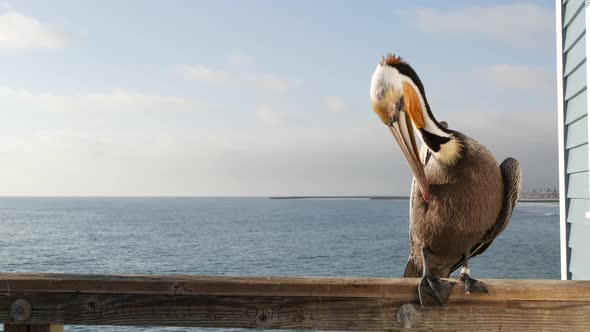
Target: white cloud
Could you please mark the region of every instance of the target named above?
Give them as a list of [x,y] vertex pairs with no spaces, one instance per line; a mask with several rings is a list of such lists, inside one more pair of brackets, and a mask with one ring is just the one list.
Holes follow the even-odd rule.
[[268,125],[275,126],[282,125],[286,124],[290,122],[291,118],[290,114],[276,111],[268,107],[264,106],[256,109],[256,118],[260,121]]
[[66,38],[64,33],[55,28],[40,22],[34,17],[21,14],[11,9],[0,12],[0,49],[11,49],[16,50],[40,48],[60,48],[64,46],[66,42]]
[[229,60],[230,64],[235,65],[250,65],[254,63],[254,57],[245,54],[239,53],[235,53],[231,55],[230,54]]
[[[122,131],[103,126],[90,131],[66,127],[61,130],[41,131],[36,133],[4,132],[0,144],[0,161],[2,165],[0,195],[269,195],[376,195],[405,194],[409,192],[411,175],[399,149],[388,131],[371,116],[369,121],[346,126],[321,127],[277,126],[202,129],[189,131],[143,130],[135,127]],[[500,163],[507,155],[519,159],[523,170],[525,188],[545,185],[554,186],[557,182],[556,113],[551,111],[490,112],[475,110],[468,112],[451,112],[440,116],[448,120],[451,128],[462,132],[480,141],[494,152]],[[276,113],[267,109],[259,113],[274,122]]]
[[555,28],[555,14],[552,8],[529,4],[515,3],[517,4],[509,4],[485,6],[473,6],[462,8],[444,9],[430,8],[417,8],[414,13],[401,13],[402,18],[407,19],[408,23],[423,31],[431,33],[462,34],[475,34],[521,46],[544,46],[554,42]]
[[179,65],[174,67],[174,71],[183,78],[187,80],[196,80],[209,82],[216,83],[224,83],[229,82],[230,78],[229,74],[223,71],[219,71],[208,68],[204,66],[199,66]]
[[500,64],[484,67],[478,73],[479,78],[497,87],[505,89],[514,89],[533,92],[541,94],[554,94],[556,90],[555,81],[555,73],[545,68],[518,65]]
[[324,103],[328,110],[335,113],[340,113],[348,111],[348,107],[344,100],[342,98],[335,96],[329,96],[324,99]]
[[234,88],[255,88],[280,92],[288,91],[289,85],[288,81],[270,74],[248,72],[233,72],[213,69],[203,66],[178,65],[173,68],[174,72],[184,79],[208,82]]
[[48,92],[34,92],[23,89],[16,89],[4,87],[0,87],[0,105],[5,107],[16,106],[27,106],[50,111],[72,111],[101,110],[126,111],[154,109],[198,109],[201,105],[193,101],[177,97],[164,96],[133,92],[121,89],[106,92],[75,94],[63,94]]

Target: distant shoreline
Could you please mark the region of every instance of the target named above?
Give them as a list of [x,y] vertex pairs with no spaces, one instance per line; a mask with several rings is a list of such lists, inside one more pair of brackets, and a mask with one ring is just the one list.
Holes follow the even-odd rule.
[[517,202],[558,202],[560,201],[559,198],[522,198],[517,200],[519,201]]
[[270,196],[269,199],[409,199],[409,196]]
[[[269,199],[279,199],[283,200],[286,199],[290,200],[301,199],[359,199],[382,200],[394,200],[409,199],[409,196],[270,196]],[[559,198],[520,198],[517,202],[559,202]]]

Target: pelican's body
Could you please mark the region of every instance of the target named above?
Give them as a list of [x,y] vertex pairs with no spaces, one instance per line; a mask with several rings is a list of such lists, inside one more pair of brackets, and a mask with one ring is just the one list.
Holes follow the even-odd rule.
[[[470,277],[469,258],[482,253],[508,224],[520,189],[521,178],[519,165],[515,159],[509,158],[499,165],[489,150],[477,141],[457,131],[449,130],[445,123],[439,123],[434,116],[427,101],[424,86],[413,68],[399,57],[390,55],[382,58],[372,77],[370,93],[373,110],[392,133],[414,175],[410,205],[410,255],[403,277],[422,277],[419,290],[421,304],[439,303],[444,305],[454,284],[440,279],[448,277],[450,273],[463,264],[460,279],[465,285],[465,292],[488,292],[484,284]],[[419,153],[414,135],[415,129],[423,142],[421,157]]]
[[[427,204],[418,190],[412,190],[410,210],[410,263],[403,276],[418,276],[422,274],[422,264],[421,249],[424,245],[430,249],[429,264],[431,275],[446,279],[457,264],[462,262],[463,255],[481,241],[489,230],[497,223],[502,205],[504,188],[500,169],[497,162],[489,150],[478,142],[464,135],[456,133],[462,142],[462,155],[455,165],[449,167],[435,158],[429,157],[424,169],[430,185],[430,198]],[[427,148],[423,147],[423,160],[426,160]]]

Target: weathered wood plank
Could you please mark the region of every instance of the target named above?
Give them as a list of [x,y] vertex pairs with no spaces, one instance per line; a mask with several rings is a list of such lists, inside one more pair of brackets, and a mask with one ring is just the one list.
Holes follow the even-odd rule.
[[34,325],[12,324],[4,324],[4,332],[63,332],[64,330],[63,325],[54,325],[50,324]]
[[[353,330],[376,331],[397,330],[405,326],[434,330],[515,330],[523,327],[541,329],[582,330],[590,325],[590,281],[528,280],[484,280],[490,289],[490,295],[480,294],[464,295],[458,286],[453,290],[447,308],[437,307],[420,308],[417,298],[417,279],[363,278],[246,277],[144,276],[55,275],[51,274],[0,274],[0,321],[10,322],[10,305],[17,299],[24,298],[32,304],[32,312],[28,324],[52,323],[57,324],[215,327],[228,328]],[[398,311],[403,307],[404,315]]]
[[[397,314],[400,307],[406,303],[394,299],[352,298],[261,297],[211,296],[113,295],[99,294],[91,296],[82,294],[62,294],[53,293],[29,297],[36,306],[31,319],[32,323],[51,321],[66,324],[99,325],[176,326],[220,327],[227,328],[304,329],[356,330],[371,331],[395,330],[401,328],[404,322],[397,321]],[[574,330],[590,326],[590,304],[577,302],[480,301],[462,301],[451,301],[446,309],[438,307],[420,308],[416,301],[410,301],[421,317],[411,322],[411,326],[439,330],[449,329],[458,330],[496,330],[500,329],[514,330],[524,326],[531,328]],[[0,311],[0,319],[6,319],[4,312]]]
[[[419,280],[415,278],[312,277],[199,276],[177,275],[82,275],[60,274],[0,274],[0,293],[23,292],[44,292],[79,293],[98,294],[102,293],[123,294],[207,295],[262,296],[345,297],[387,298],[404,300],[417,298],[416,288]],[[493,292],[485,297],[489,300],[504,300],[508,297],[512,300],[579,301],[590,301],[590,281],[532,280],[489,279],[485,282]],[[452,297],[459,300],[473,299],[473,295],[466,296],[458,289],[454,289]]]

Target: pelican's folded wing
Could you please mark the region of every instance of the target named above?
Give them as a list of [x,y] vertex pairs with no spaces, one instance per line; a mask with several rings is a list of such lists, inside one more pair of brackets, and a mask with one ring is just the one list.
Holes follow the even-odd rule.
[[[506,158],[500,166],[504,186],[502,207],[496,223],[487,232],[481,240],[472,247],[470,257],[476,256],[484,252],[494,240],[507,226],[512,215],[521,187],[521,170],[518,161],[512,158]],[[455,270],[462,265],[462,260],[460,260],[451,268],[451,272]]]

